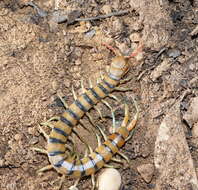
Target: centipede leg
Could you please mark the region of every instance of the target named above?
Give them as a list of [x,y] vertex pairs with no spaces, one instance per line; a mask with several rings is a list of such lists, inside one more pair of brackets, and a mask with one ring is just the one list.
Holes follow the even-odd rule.
[[96,183],[95,182],[95,175],[93,173],[91,176],[92,186],[92,190],[96,189],[95,188]]
[[78,184],[80,180],[80,178],[76,180],[73,186],[69,187],[69,189],[67,190],[78,190],[78,188],[76,187]]
[[39,131],[42,135],[43,133],[43,135],[48,142],[49,137],[45,131],[39,126]]
[[61,178],[58,188],[58,190],[61,190],[62,187],[66,176],[64,175],[62,175]]
[[112,94],[108,94],[107,96],[117,101],[118,102],[120,102],[120,99],[116,97],[116,96]]
[[[109,168],[121,168],[119,166],[115,166],[108,164],[104,164],[104,167]],[[121,159],[119,163],[122,163]],[[114,161],[115,160],[111,159],[112,160]]]
[[101,128],[97,125],[97,127],[105,141],[107,140],[107,136]]
[[128,91],[133,91],[133,88],[119,87],[115,87],[114,90],[115,91],[127,92]]
[[118,154],[126,160],[128,164],[130,162],[128,157],[124,154],[119,151],[116,153]]
[[33,150],[40,153],[48,155],[47,154],[49,153],[44,149],[33,147],[34,148],[30,148]]
[[65,108],[66,110],[68,107],[68,103],[67,105],[66,101],[62,98],[63,97],[58,94],[57,95],[58,97],[61,101]]
[[122,84],[126,83],[134,78],[134,76],[131,76],[125,79],[120,80],[120,84]]
[[53,169],[53,166],[52,165],[48,165],[38,170],[37,173],[42,173],[49,170]]

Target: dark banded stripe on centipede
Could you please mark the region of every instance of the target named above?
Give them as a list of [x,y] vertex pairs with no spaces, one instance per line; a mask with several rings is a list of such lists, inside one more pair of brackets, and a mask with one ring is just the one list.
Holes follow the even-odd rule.
[[109,83],[104,79],[103,82],[109,87],[107,88],[114,89],[115,87],[115,86]]
[[91,156],[88,156],[88,157],[92,164],[94,169],[95,169],[96,172],[98,169],[99,169],[96,164],[94,160]]
[[92,106],[94,105],[94,103],[90,97],[85,93],[81,95],[84,97],[83,98]]
[[77,107],[84,112],[85,112],[89,111],[81,104],[79,100],[77,100],[74,102]]
[[72,166],[70,170],[69,169],[67,175],[72,175],[74,171],[73,168],[75,167],[77,160],[78,159],[75,159],[72,164]]
[[101,86],[103,85],[99,83],[97,86],[101,89],[103,93],[107,95],[109,92],[104,86]]
[[49,139],[49,143],[60,144],[65,144],[67,142],[64,142],[60,139],[50,137]]
[[81,169],[81,176],[84,176],[86,173],[86,169],[85,171],[84,165],[82,161],[83,160],[80,160],[81,166],[80,164],[81,168],[80,171]]
[[98,101],[101,100],[100,96],[97,94],[93,88],[88,89],[90,90],[92,94]]
[[70,116],[74,118],[75,120],[79,120],[80,119],[77,114],[74,113],[71,109],[67,109],[66,112],[70,114]]
[[111,78],[111,79],[116,81],[120,81],[121,80],[117,78],[113,75],[109,74],[109,78]]
[[66,153],[62,151],[52,151],[54,152],[49,152],[48,155],[51,156],[55,156]]
[[62,165],[64,161],[64,159],[61,160],[54,164],[54,166],[58,168],[62,167]]
[[67,125],[72,128],[73,126],[73,124],[68,120],[64,117],[62,116],[60,116],[60,121],[61,121]]
[[63,135],[65,137],[69,136],[68,135],[66,132],[59,128],[55,127],[52,129],[57,133]]

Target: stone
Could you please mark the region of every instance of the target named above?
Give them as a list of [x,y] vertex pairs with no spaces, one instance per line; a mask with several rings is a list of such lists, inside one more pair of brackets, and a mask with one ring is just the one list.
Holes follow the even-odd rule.
[[154,168],[153,164],[145,164],[138,166],[137,169],[139,173],[146,183],[150,183],[152,179],[154,172]]
[[184,131],[184,127],[181,121],[180,116],[180,104],[178,101],[167,113],[160,126],[159,127],[157,136],[155,144],[154,157],[154,164],[158,174],[156,181],[156,190],[163,189],[167,187],[174,189],[179,189],[184,190],[188,189],[197,190],[198,188],[198,183],[196,174],[192,159],[186,139]]

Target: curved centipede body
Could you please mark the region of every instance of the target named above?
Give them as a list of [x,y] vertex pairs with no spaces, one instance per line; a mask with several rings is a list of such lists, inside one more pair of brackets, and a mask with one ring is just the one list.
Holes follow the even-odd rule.
[[86,112],[87,112],[96,104],[112,92],[119,83],[121,79],[126,73],[129,69],[128,59],[129,57],[120,56],[116,56],[112,61],[109,72],[100,83],[99,83],[94,87],[89,89],[76,99],[59,118],[58,121],[52,123],[53,127],[48,139],[47,150],[48,157],[51,164],[55,170],[64,175],[69,176],[76,178],[82,178],[80,177],[91,175],[104,166],[105,163],[109,162],[112,158],[114,154],[116,154],[123,145],[129,135],[129,133],[135,125],[137,117],[127,126],[128,118],[128,112],[126,113],[125,118],[122,125],[116,130],[116,132],[108,136],[106,140],[92,152],[87,156],[81,159],[74,158],[66,156],[66,146],[67,140],[73,129]]

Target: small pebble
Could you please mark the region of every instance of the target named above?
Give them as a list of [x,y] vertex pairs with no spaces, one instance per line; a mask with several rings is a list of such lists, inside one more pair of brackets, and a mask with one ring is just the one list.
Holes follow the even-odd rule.
[[23,136],[20,134],[16,134],[14,137],[14,138],[16,141],[20,141],[21,140]]
[[121,186],[121,175],[118,170],[117,170],[113,168],[106,168],[105,170],[104,168],[98,178],[97,183],[98,190],[119,190]]
[[29,127],[28,129],[28,133],[31,135],[35,135],[36,131],[34,127]]
[[52,86],[52,88],[55,92],[57,90],[59,85],[58,86],[58,82],[54,80],[53,82],[52,80],[52,85],[51,83]]
[[140,34],[136,32],[134,33],[132,33],[129,37],[132,42],[139,42],[140,40]]
[[69,79],[65,79],[64,82],[63,82],[66,87],[69,88],[71,84],[71,81]]
[[176,58],[181,55],[181,54],[180,50],[176,49],[169,49],[167,52],[168,56],[174,58]]
[[96,31],[93,29],[94,30],[90,30],[85,33],[85,37],[90,38],[91,38],[95,35]]
[[82,63],[81,59],[78,59],[75,61],[75,65],[79,66],[79,65],[83,64]]
[[33,145],[38,143],[39,142],[38,137],[34,137],[30,139],[29,144]]
[[138,165],[137,170],[146,183],[150,183],[152,179],[154,172],[154,168],[153,164],[144,164],[139,166]]
[[102,11],[106,14],[108,14],[112,12],[111,8],[112,7],[108,5],[104,5],[102,8]]

